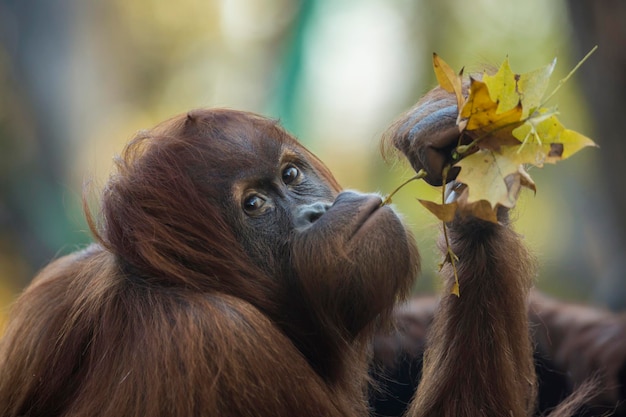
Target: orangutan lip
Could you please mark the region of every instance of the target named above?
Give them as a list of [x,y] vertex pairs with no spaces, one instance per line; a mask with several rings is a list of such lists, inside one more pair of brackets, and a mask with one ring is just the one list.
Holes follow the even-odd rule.
[[371,198],[367,203],[363,205],[357,217],[355,224],[354,230],[350,238],[351,239],[363,229],[363,228],[373,216],[377,213],[379,209],[383,208],[382,204],[382,200],[379,198]]

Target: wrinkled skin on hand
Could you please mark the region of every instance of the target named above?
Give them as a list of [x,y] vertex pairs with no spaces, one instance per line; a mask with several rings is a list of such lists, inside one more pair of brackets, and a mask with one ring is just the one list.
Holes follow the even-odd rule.
[[[435,187],[443,184],[442,172],[445,166],[453,163],[452,152],[459,143],[461,133],[457,125],[458,109],[455,95],[437,87],[427,94],[414,106],[396,121],[390,128],[385,136],[385,141],[392,145],[405,155],[417,173],[423,169],[427,174],[424,180]],[[453,167],[447,175],[446,182],[456,178],[460,168]]]

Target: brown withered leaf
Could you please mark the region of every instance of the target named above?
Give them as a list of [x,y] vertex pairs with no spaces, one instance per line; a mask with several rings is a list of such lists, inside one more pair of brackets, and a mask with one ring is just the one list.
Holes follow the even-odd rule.
[[465,101],[462,91],[462,80],[463,68],[457,75],[452,68],[435,53],[433,53],[433,66],[436,78],[440,86],[447,91],[455,94],[458,108],[461,109]]
[[427,200],[419,199],[418,200],[420,203],[440,220],[444,222],[449,222],[453,220],[458,207],[458,203],[454,202],[447,204],[442,204]]

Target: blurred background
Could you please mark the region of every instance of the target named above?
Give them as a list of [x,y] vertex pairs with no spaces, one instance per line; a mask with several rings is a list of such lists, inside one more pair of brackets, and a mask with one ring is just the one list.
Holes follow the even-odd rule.
[[[626,2],[619,0],[596,1],[536,0],[505,2],[494,0],[180,0],[172,3],[159,0],[0,0],[0,325],[13,298],[46,263],[59,256],[85,246],[91,239],[80,207],[84,183],[95,194],[107,181],[113,158],[136,131],[194,107],[217,106],[250,110],[278,119],[329,166],[344,187],[386,193],[412,175],[404,161],[382,161],[378,137],[393,120],[435,84],[430,56],[435,51],[454,68],[476,71],[487,65],[498,66],[507,55],[515,72],[527,72],[559,58],[549,91],[597,43],[600,48],[548,104],[558,104],[563,124],[594,139],[601,148],[585,150],[559,165],[531,171],[539,188],[536,195],[526,191],[517,207],[517,226],[540,261],[539,288],[561,298],[588,302],[618,310],[626,307],[626,281],[624,164],[626,146],[618,125],[626,108]],[[423,274],[415,291],[431,292],[437,289],[436,269],[440,258],[434,246],[439,223],[420,206],[415,198],[433,198],[437,193],[425,184],[414,183],[402,190],[393,201],[414,230],[424,258]]]

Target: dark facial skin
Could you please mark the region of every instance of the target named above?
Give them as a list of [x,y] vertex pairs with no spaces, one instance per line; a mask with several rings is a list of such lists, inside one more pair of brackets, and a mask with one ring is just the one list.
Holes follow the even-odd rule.
[[[233,174],[231,197],[228,201],[228,220],[251,260],[262,269],[283,283],[284,297],[280,303],[283,307],[275,318],[312,363],[323,373],[332,371],[327,352],[335,348],[339,356],[340,346],[321,348],[325,340],[332,341],[334,337],[322,337],[328,333],[337,331],[352,340],[377,316],[384,312],[397,293],[405,290],[405,284],[390,277],[413,275],[417,264],[415,248],[412,239],[396,214],[389,206],[382,206],[380,195],[359,193],[352,191],[341,192],[333,182],[329,182],[319,168],[301,148],[288,141],[264,141],[251,144],[256,154],[264,153],[263,159]],[[381,251],[381,247],[395,248],[393,252]],[[291,318],[287,323],[280,318],[287,315]],[[353,308],[354,302],[360,305],[358,311]],[[309,334],[322,335],[313,340]]]
[[230,207],[229,218],[237,232],[246,251],[256,264],[273,275],[279,269],[289,268],[288,264],[280,262],[288,259],[289,247],[294,236],[312,226],[331,206],[337,194],[336,190],[323,180],[313,166],[307,162],[303,155],[286,145],[265,156],[271,160],[256,166],[235,180],[232,186],[232,197],[228,202]]

